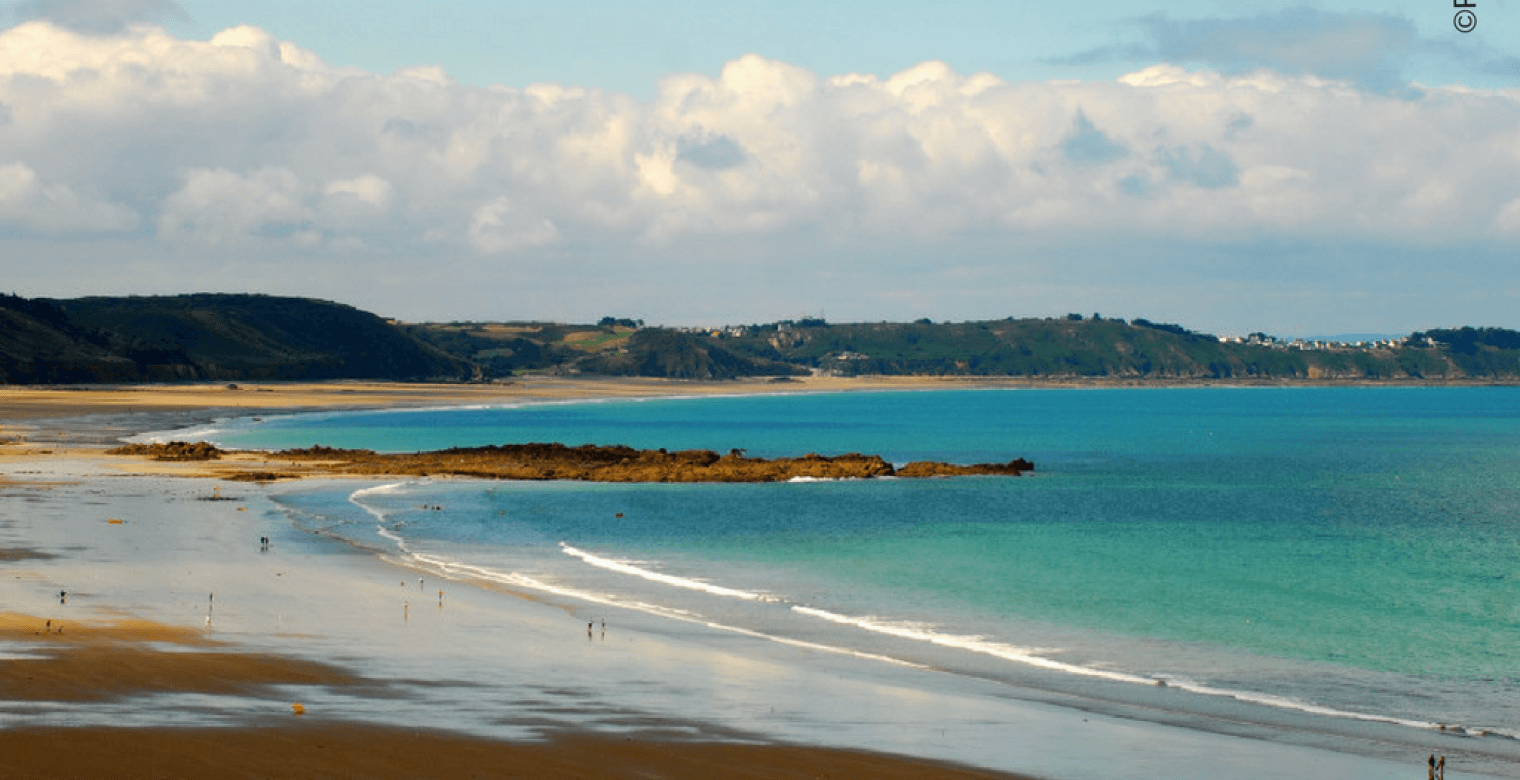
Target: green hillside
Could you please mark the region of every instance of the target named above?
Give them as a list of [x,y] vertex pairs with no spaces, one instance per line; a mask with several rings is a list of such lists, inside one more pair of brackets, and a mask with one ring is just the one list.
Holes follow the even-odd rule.
[[603,352],[594,358],[577,363],[579,370],[586,373],[710,380],[755,376],[784,376],[810,373],[804,367],[760,357],[743,357],[705,339],[665,329],[641,329],[627,338],[627,347],[614,352]]
[[806,367],[760,357],[740,355],[705,338],[662,328],[642,328],[628,321],[605,319],[597,325],[539,323],[430,323],[404,326],[408,333],[481,366],[490,376],[506,376],[526,371],[545,371],[557,374],[640,376],[702,380],[717,380],[756,376],[783,376],[809,373]]
[[784,361],[842,375],[943,375],[1060,378],[1227,380],[1520,379],[1520,347],[1504,340],[1502,329],[1483,329],[1481,338],[1467,333],[1473,329],[1415,334],[1408,345],[1305,345],[1276,342],[1268,337],[1256,343],[1231,343],[1175,325],[1073,316],[1065,318],[1015,319],[960,323],[884,323],[830,324],[814,321],[725,329],[714,341],[741,355]]
[[258,295],[194,294],[162,297],[97,297],[63,300],[0,298],[0,381],[12,383],[264,379],[468,379],[477,372],[472,365],[409,336],[379,317],[345,305],[317,300]]

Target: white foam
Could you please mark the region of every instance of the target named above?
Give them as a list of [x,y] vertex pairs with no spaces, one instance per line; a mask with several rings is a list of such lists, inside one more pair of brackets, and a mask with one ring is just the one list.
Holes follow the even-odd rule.
[[387,527],[388,515],[381,509],[366,503],[363,499],[372,495],[394,494],[407,487],[422,483],[406,481],[362,488],[354,491],[348,497],[349,502],[359,507],[374,518],[376,522],[376,533],[395,544],[397,549],[409,555],[411,551],[406,539]]
[[782,602],[781,598],[766,594],[739,590],[712,584],[704,581],[665,574],[635,566],[634,562],[613,560],[589,553],[562,542],[560,546],[563,552],[597,567],[681,588],[703,592],[715,595],[759,602]]
[[922,624],[888,622],[872,617],[851,617],[815,608],[795,605],[791,608],[797,613],[882,634],[980,653],[1039,668],[1128,683],[1155,685],[1156,679],[1126,673],[1109,671],[1058,661],[1042,656],[1041,652],[1053,652],[1048,649],[1022,647],[988,640],[978,636],[964,636],[940,633]]
[[1276,708],[1301,711],[1306,713],[1365,721],[1386,723],[1419,729],[1440,730],[1443,724],[1342,710],[1318,705],[1293,698],[1252,692],[1217,688],[1181,678],[1169,678],[1165,681],[1171,687],[1198,694],[1223,697]]
[[216,443],[216,437],[223,435],[235,428],[225,420],[217,420],[210,423],[183,428],[157,431],[151,431],[123,438],[122,441],[132,444],[163,444],[175,441],[192,443],[202,441]]

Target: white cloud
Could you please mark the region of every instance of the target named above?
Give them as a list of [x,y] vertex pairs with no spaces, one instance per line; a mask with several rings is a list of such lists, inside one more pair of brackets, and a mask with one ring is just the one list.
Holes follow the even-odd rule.
[[340,254],[360,248],[468,264],[499,255],[543,275],[565,257],[606,258],[610,247],[634,247],[641,263],[665,274],[685,273],[689,261],[664,246],[742,247],[754,257],[787,257],[800,246],[843,257],[875,246],[935,246],[963,238],[987,246],[1056,245],[1070,235],[1092,240],[1237,243],[1259,240],[1412,243],[1514,242],[1517,226],[1513,182],[1520,179],[1520,92],[1429,87],[1418,101],[1314,75],[1265,69],[1228,73],[1158,64],[1109,82],[1009,82],[928,62],[892,75],[824,75],[753,55],[730,62],[718,75],[672,74],[649,102],[599,90],[542,84],[520,89],[461,86],[436,66],[380,73],[333,67],[311,52],[252,27],[236,27],[199,42],[143,26],[89,35],[37,20],[0,32],[0,219],[10,237],[117,234],[147,249],[216,246],[302,251],[320,263],[324,247]]
[[394,189],[390,182],[377,176],[365,175],[354,179],[334,180],[327,185],[324,191],[331,199],[342,201],[345,197],[378,210],[384,210],[389,204]]
[[469,235],[471,244],[480,251],[486,253],[502,253],[526,247],[541,246],[552,242],[558,237],[558,229],[550,220],[515,208],[510,199],[504,196],[498,196],[474,211],[469,224]]
[[79,234],[87,235],[130,229],[138,223],[137,215],[120,206],[81,198],[67,185],[45,183],[34,170],[22,161],[0,164],[0,224],[19,232],[29,232],[42,235]]
[[[10,110],[0,138],[15,157],[69,190],[98,192],[127,211],[155,215],[160,240],[231,241],[249,237],[310,242],[313,236],[457,243],[493,252],[512,251],[553,241],[572,244],[621,236],[661,242],[692,234],[775,234],[806,229],[845,239],[857,230],[927,236],[962,230],[1135,230],[1228,238],[1268,230],[1428,239],[1490,231],[1520,168],[1513,151],[1520,101],[1514,93],[1432,89],[1423,101],[1406,101],[1312,76],[1261,70],[1232,75],[1160,65],[1104,83],[1009,83],[985,74],[966,76],[931,61],[886,78],[857,74],[824,78],[792,65],[747,55],[712,77],[688,73],[667,78],[649,104],[595,90],[539,85],[525,90],[461,87],[436,67],[377,74],[331,67],[309,52],[252,27],[231,28],[206,41],[178,39],[155,27],[91,36],[35,21],[0,33],[0,102]],[[1453,116],[1462,116],[1461,145],[1453,144]]]
[[313,213],[305,203],[306,188],[293,172],[284,168],[265,168],[247,174],[221,169],[195,169],[184,174],[184,186],[166,199],[159,221],[159,233],[168,238],[180,238],[207,243],[236,243],[255,238],[290,238],[300,243],[309,243],[312,233],[310,223]]

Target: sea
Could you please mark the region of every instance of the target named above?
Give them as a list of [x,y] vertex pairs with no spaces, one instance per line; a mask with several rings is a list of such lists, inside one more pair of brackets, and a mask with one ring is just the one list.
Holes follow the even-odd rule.
[[605,400],[462,408],[305,414],[217,421],[189,435],[239,449],[328,446],[397,451],[522,442],[624,444],[640,448],[741,450],[753,457],[869,452],[897,464],[926,459],[962,463],[1031,459],[1036,470],[1023,476],[731,484],[611,484],[417,479],[286,489],[277,496],[294,523],[430,572],[642,615],[675,631],[694,622],[780,643],[859,657],[860,663],[923,667],[1005,686],[1011,695],[1149,720],[1256,735],[1309,734],[1344,742],[1425,744],[1455,738],[1507,776],[1520,772],[1520,393],[1508,387],[1214,387],[1196,388],[972,389]]

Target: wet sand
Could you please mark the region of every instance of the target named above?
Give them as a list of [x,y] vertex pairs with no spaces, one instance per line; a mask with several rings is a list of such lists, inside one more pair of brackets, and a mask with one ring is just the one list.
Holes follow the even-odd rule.
[[[319,685],[329,687],[360,685],[367,682],[340,667],[274,655],[240,652],[193,629],[139,620],[79,623],[11,613],[0,615],[0,641],[29,650],[24,657],[0,661],[6,670],[0,676],[4,698],[14,701],[80,702],[113,700],[158,693],[187,693],[217,695],[257,694],[274,685]],[[164,650],[162,644],[178,646]]]
[[[569,731],[536,741],[510,741],[391,725],[321,722],[307,726],[292,706],[290,722],[275,724],[265,718],[234,727],[39,728],[22,725],[0,731],[0,775],[11,777],[171,777],[187,780],[227,780],[292,777],[399,778],[467,778],[485,776],[522,776],[548,779],[596,777],[617,778],[808,778],[829,776],[892,779],[993,780],[1011,775],[886,754],[797,746],[684,741],[641,735],[613,737]],[[0,643],[41,648],[34,656],[0,660],[0,697],[11,702],[91,702],[165,693],[220,695],[264,693],[274,685],[385,688],[384,682],[367,680],[335,666],[279,656],[239,652],[197,630],[138,620],[80,624],[9,613],[0,615]],[[196,652],[156,649],[156,642],[198,648]]]
[[641,738],[617,738],[585,734],[565,735],[538,742],[507,742],[472,738],[456,734],[380,726],[330,725],[286,725],[223,729],[52,729],[0,731],[0,773],[10,777],[55,777],[174,778],[178,780],[266,780],[270,778],[535,778],[539,780],[627,779],[706,780],[717,777],[739,780],[812,780],[817,777],[862,780],[996,780],[1010,775],[883,754],[792,746],[675,742]]

